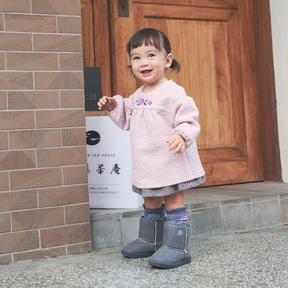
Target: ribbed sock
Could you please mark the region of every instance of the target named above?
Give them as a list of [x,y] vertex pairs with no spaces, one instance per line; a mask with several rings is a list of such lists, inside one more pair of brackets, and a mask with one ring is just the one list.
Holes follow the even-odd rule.
[[165,209],[165,205],[166,204],[162,203],[161,207],[156,209],[150,209],[146,208],[144,204],[143,203],[144,213],[144,218],[147,218],[153,220],[153,221],[166,220]]
[[190,225],[189,220],[191,219],[188,214],[186,210],[186,207],[183,207],[174,209],[166,210],[165,209],[167,216],[167,222],[173,223],[176,224],[185,225],[189,227]]

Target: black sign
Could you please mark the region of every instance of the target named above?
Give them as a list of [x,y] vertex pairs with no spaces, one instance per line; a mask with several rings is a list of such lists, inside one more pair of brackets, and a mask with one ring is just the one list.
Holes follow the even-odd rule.
[[102,98],[101,74],[100,67],[84,67],[84,77],[85,97],[85,111],[100,111],[97,104],[100,98]]

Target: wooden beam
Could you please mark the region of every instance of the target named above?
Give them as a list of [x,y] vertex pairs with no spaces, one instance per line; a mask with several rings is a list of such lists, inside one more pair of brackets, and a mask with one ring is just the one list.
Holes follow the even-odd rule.
[[282,178],[280,154],[278,132],[277,115],[276,96],[275,83],[273,55],[270,9],[269,0],[253,0],[254,25],[255,35],[255,44],[257,68],[258,88],[260,114],[261,126],[261,138],[262,146],[264,181],[282,182]]

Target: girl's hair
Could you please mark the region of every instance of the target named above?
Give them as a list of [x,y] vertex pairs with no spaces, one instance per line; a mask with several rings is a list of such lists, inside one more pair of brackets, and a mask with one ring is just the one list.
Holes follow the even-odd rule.
[[[170,43],[166,35],[162,32],[158,30],[150,28],[146,28],[138,31],[132,36],[127,45],[127,51],[129,55],[130,58],[132,49],[139,47],[145,44],[145,46],[153,45],[158,50],[167,53],[167,55],[171,52],[171,48]],[[177,74],[180,70],[180,64],[174,58],[170,67],[172,69],[177,69]]]

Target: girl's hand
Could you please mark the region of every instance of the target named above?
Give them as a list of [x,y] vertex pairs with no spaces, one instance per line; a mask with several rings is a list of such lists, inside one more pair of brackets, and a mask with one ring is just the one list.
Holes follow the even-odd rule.
[[113,110],[117,107],[117,103],[115,99],[112,97],[104,96],[99,100],[98,105],[98,106],[100,110],[104,110],[109,111],[109,112]]
[[173,153],[174,154],[178,153],[182,153],[185,149],[186,145],[186,143],[184,139],[181,135],[177,134],[174,134],[170,136],[166,141],[169,148],[169,151],[174,150],[172,149],[176,148]]

